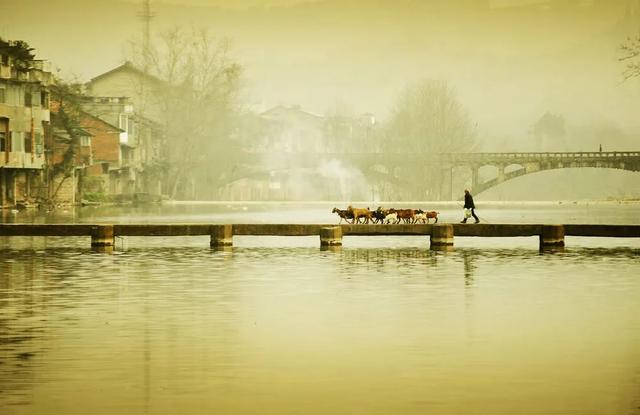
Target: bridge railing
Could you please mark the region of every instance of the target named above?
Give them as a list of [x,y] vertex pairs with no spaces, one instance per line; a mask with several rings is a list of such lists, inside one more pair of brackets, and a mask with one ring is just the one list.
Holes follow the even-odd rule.
[[616,158],[625,157],[640,157],[640,152],[615,151],[613,152],[494,152],[472,153],[446,153],[446,155],[458,158],[584,158],[605,158],[612,157]]

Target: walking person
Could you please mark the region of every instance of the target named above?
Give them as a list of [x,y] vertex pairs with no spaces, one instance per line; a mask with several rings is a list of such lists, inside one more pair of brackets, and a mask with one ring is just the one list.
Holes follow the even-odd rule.
[[[472,195],[470,193],[468,189],[465,189],[464,192],[465,193],[464,198],[465,199],[464,204],[464,210],[469,209],[474,219],[476,224],[480,222],[479,218],[478,217],[475,213],[475,206]],[[466,223],[467,219],[467,214],[465,214],[464,219],[460,222],[462,223]]]

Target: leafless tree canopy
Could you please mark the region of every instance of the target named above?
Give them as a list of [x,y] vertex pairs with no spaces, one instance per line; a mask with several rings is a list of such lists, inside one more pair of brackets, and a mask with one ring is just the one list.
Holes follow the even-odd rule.
[[453,88],[448,85],[446,81],[439,81],[427,80],[408,87],[400,97],[391,117],[388,132],[388,140],[396,148],[388,149],[393,152],[407,152],[430,153],[471,151],[474,141],[475,129],[467,112],[459,101]]
[[143,112],[156,108],[163,118],[167,145],[162,147],[167,150],[163,158],[168,164],[168,192],[172,197],[179,193],[179,188],[189,182],[215,180],[221,171],[233,146],[230,137],[234,116],[237,112],[237,98],[242,70],[241,66],[230,57],[230,45],[227,39],[217,40],[203,30],[184,31],[179,28],[160,34],[157,41],[147,48],[134,46],[136,65],[158,80],[146,94],[147,100],[141,107]]
[[634,37],[629,37],[626,42],[621,45],[621,50],[622,56],[618,59],[626,64],[624,72],[623,70],[623,75],[626,80],[640,76],[640,33]]

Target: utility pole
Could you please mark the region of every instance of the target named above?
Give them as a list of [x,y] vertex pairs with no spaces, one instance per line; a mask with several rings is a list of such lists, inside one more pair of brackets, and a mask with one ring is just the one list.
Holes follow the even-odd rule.
[[144,72],[146,73],[148,69],[148,64],[150,52],[150,25],[152,18],[153,20],[154,15],[151,11],[151,0],[143,0],[143,7],[142,11],[139,16],[143,22],[143,38],[142,51],[144,59]]

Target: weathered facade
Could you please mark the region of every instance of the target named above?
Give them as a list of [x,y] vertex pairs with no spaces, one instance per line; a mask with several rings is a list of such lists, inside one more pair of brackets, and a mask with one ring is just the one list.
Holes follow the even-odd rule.
[[[78,127],[75,132],[79,138],[79,142],[70,161],[72,167],[65,173],[56,171],[56,166],[60,166],[73,145],[74,146],[72,138],[66,130],[59,128],[52,128],[46,133],[45,147],[47,155],[45,173],[45,191],[42,196],[49,202],[55,205],[72,205],[77,203],[82,196],[81,181],[86,167],[91,165],[92,161],[91,134]],[[56,105],[52,105],[52,119],[56,116]]]
[[83,191],[88,192],[101,194],[118,193],[121,162],[121,151],[120,136],[125,131],[89,113],[83,112],[80,116],[80,124],[84,130],[91,134],[91,163],[87,165],[84,172],[85,176],[83,183]]
[[158,170],[160,164],[160,148],[163,141],[163,131],[161,124],[163,118],[163,110],[158,98],[158,90],[163,85],[161,81],[136,68],[130,62],[124,64],[92,79],[86,85],[86,92],[88,96],[83,104],[84,110],[114,126],[120,128],[120,156],[119,177],[114,179],[108,193],[130,195],[136,193],[147,193],[158,195],[162,193]]
[[84,111],[111,126],[119,129],[117,146],[111,145],[104,145],[101,151],[106,158],[102,162],[102,167],[107,175],[106,191],[111,195],[131,195],[137,191],[137,175],[140,169],[137,148],[137,130],[133,117],[133,106],[127,97],[85,97],[81,105]]
[[165,117],[164,110],[162,103],[161,94],[164,84],[160,79],[154,77],[135,67],[132,63],[127,61],[123,64],[111,70],[92,78],[86,85],[86,92],[88,96],[105,97],[127,97],[135,109],[136,113],[143,114],[146,118],[160,123]]
[[22,42],[6,41],[0,39],[0,206],[12,208],[35,203],[41,193],[42,183],[42,172],[45,161],[44,132],[50,118],[48,85],[53,81],[46,61],[34,60],[27,45]]

